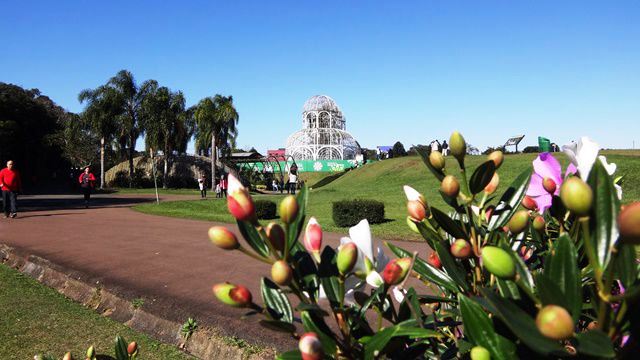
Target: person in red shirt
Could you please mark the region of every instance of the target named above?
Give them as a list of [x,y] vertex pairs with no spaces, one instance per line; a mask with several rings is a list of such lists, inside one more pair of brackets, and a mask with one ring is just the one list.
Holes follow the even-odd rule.
[[89,204],[90,197],[91,191],[95,185],[96,177],[90,171],[90,167],[86,167],[83,173],[79,176],[78,180],[80,184],[82,191],[84,195],[84,200],[85,208],[88,208]]
[[17,215],[17,193],[22,190],[21,178],[19,172],[13,168],[15,163],[11,160],[8,160],[6,168],[0,170],[0,186],[2,193],[4,216],[6,218],[10,217],[14,219]]

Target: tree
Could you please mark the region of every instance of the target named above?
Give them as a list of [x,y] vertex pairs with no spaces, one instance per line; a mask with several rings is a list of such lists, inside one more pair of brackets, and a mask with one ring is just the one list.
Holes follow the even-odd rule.
[[408,154],[407,153],[402,143],[398,141],[393,145],[392,152],[394,157],[406,156]]
[[218,159],[217,152],[218,148],[232,149],[235,145],[235,140],[237,136],[237,124],[239,119],[239,115],[233,104],[233,100],[232,96],[215,95],[214,97],[208,97],[203,99],[197,104],[193,110],[195,121],[195,131],[196,151],[210,149],[211,159],[212,188],[215,188],[216,167],[216,163]]

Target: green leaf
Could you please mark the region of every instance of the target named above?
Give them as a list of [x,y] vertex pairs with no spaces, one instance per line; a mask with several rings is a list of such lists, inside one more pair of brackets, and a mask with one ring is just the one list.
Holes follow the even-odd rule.
[[467,239],[467,235],[459,224],[459,223],[449,217],[448,215],[434,207],[431,207],[431,212],[434,218],[440,226],[443,229],[452,236],[457,239]]
[[[414,266],[413,270],[417,272],[422,278],[450,291],[455,293],[459,291],[458,287],[454,281],[449,275],[430,265],[422,259],[417,257]],[[385,243],[394,254],[398,257],[413,257],[412,253],[406,250],[387,242]]]
[[250,222],[246,221],[237,221],[238,227],[242,235],[251,248],[255,251],[260,255],[264,257],[269,257],[269,250],[268,246],[263,239],[260,234]]
[[466,272],[460,268],[458,264],[453,258],[450,253],[448,248],[445,248],[444,244],[449,244],[446,242],[438,242],[433,245],[435,245],[435,249],[441,262],[443,268],[450,277],[465,291],[470,291],[470,287],[466,279]]
[[516,283],[510,280],[505,280],[497,278],[496,281],[496,286],[502,296],[508,298],[517,300],[521,299],[520,291]]
[[389,327],[377,333],[368,340],[365,346],[365,359],[373,359],[375,354],[378,352],[382,354],[385,347],[393,337],[406,336],[411,339],[428,338],[432,338],[441,336],[436,331],[417,327],[415,320],[411,319],[391,327]]
[[638,265],[636,262],[636,249],[634,245],[630,244],[624,244],[621,246],[619,246],[619,252],[615,262],[616,272],[619,276],[621,281],[626,288],[631,287],[634,283],[638,277]]
[[298,204],[298,213],[296,217],[293,222],[286,227],[286,242],[288,247],[290,251],[294,249],[292,248],[298,243],[298,239],[303,229],[306,215],[306,208],[308,200],[308,190],[305,184],[300,190],[296,196],[296,200]]
[[273,319],[289,323],[293,323],[293,311],[290,303],[287,297],[281,289],[274,282],[267,278],[263,277],[261,283],[261,292],[265,307],[267,308]]
[[550,257],[545,266],[544,273],[557,284],[563,295],[566,298],[567,310],[571,313],[575,324],[580,316],[582,305],[582,299],[581,276],[577,263],[578,255],[572,240],[567,234],[562,234],[554,243],[554,248]]
[[591,331],[576,334],[575,341],[575,347],[579,354],[582,354],[600,358],[613,358],[616,356],[613,345],[607,335],[603,332],[599,330],[591,330]]
[[321,254],[321,260],[318,271],[318,278],[329,301],[334,308],[339,306],[340,302],[340,288],[338,279],[339,275],[336,263],[336,252],[330,247],[326,245]]
[[429,160],[429,154],[428,150],[424,148],[418,147],[417,150],[418,153],[427,167],[438,180],[441,181],[445,177],[444,173],[440,170],[435,169],[431,164]]
[[537,293],[543,305],[548,305],[552,304],[560,306],[566,309],[569,309],[569,303],[563,292],[557,283],[552,280],[549,276],[543,273],[538,273],[535,280]]
[[116,360],[128,360],[128,356],[127,349],[128,345],[125,340],[121,336],[117,335],[115,339],[115,352]]
[[558,353],[565,353],[563,348],[559,343],[546,338],[538,330],[532,317],[512,302],[511,300],[505,299],[497,295],[490,289],[484,288],[480,290],[484,298],[478,299],[484,307],[501,320],[511,331],[516,336],[533,351],[546,355]]
[[303,311],[316,314],[322,316],[329,316],[329,313],[327,312],[318,305],[316,304],[312,304],[302,303],[302,302],[295,307],[295,310],[302,312]]
[[313,332],[317,334],[322,344],[323,349],[324,353],[328,355],[332,355],[336,353],[336,343],[333,339],[337,337],[329,328],[326,324],[323,319],[310,313],[306,311],[301,311],[301,318],[303,326],[306,332]]
[[472,194],[476,194],[481,192],[490,182],[496,170],[495,163],[491,160],[490,160],[483,163],[476,168],[471,177],[469,181],[469,188]]
[[606,268],[611,256],[611,250],[617,239],[619,234],[616,222],[620,206],[620,203],[613,183],[613,179],[609,176],[601,161],[597,160],[594,165],[589,176],[588,183],[594,193],[593,204],[590,219],[591,234],[590,239],[594,246],[598,260],[602,267]]
[[510,359],[515,358],[515,345],[506,339],[500,341],[500,335],[495,332],[493,324],[489,317],[479,305],[464,295],[459,295],[460,310],[463,320],[465,335],[475,344],[485,347],[491,354],[491,358],[496,359]]
[[509,221],[513,214],[517,211],[518,207],[525,195],[529,184],[533,169],[529,168],[524,171],[516,178],[505,192],[499,201],[489,223],[488,230],[489,232],[502,227]]
[[279,360],[302,360],[302,355],[300,351],[298,350],[294,350],[279,354],[278,353],[277,358]]

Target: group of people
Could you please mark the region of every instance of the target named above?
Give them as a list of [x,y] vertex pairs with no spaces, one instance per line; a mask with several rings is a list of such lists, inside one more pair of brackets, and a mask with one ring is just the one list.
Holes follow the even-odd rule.
[[433,151],[437,151],[441,152],[444,156],[448,156],[449,146],[446,140],[443,140],[442,144],[437,140],[433,140],[430,144],[430,150]]
[[[216,182],[215,190],[216,198],[228,197],[227,196],[228,181],[226,174],[222,174]],[[207,198],[207,186],[206,175],[203,173],[201,173],[197,180],[202,200]]]

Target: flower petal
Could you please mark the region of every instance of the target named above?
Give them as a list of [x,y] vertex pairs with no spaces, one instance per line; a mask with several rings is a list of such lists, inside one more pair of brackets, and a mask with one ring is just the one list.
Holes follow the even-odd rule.
[[372,240],[369,223],[365,218],[355,226],[349,229],[349,236],[351,240],[355,243],[365,256],[369,258],[373,263],[373,247]]
[[538,206],[540,213],[542,213],[552,206],[552,196],[549,194],[538,196],[533,198]]
[[587,137],[582,137],[578,145],[576,156],[577,165],[576,163],[579,174],[583,181],[587,181],[589,174],[594,163],[597,157],[599,150],[599,145]]
[[236,193],[239,191],[246,191],[246,189],[239,180],[232,172],[228,176],[228,194],[231,195]]
[[601,155],[597,157],[599,159],[609,175],[613,175],[615,173],[617,166],[615,163],[608,163],[606,157]]
[[395,299],[398,303],[402,303],[403,302],[407,292],[405,289],[400,288],[397,286],[396,286],[392,288],[392,293]]
[[543,195],[548,194],[543,185],[543,178],[539,175],[537,173],[533,173],[535,174],[532,174],[531,180],[528,188],[526,194],[527,195],[534,197]]
[[546,178],[550,178],[556,182],[556,184],[560,183],[562,179],[561,176],[561,166],[557,159],[549,153],[545,152],[540,154],[533,162],[533,166],[535,173],[539,175],[542,179]]
[[418,191],[411,187],[407,185],[404,185],[403,188],[404,191],[408,201],[422,201],[422,196]]
[[367,284],[374,288],[378,288],[384,284],[384,281],[378,272],[374,271],[372,271],[367,275],[366,280]]

